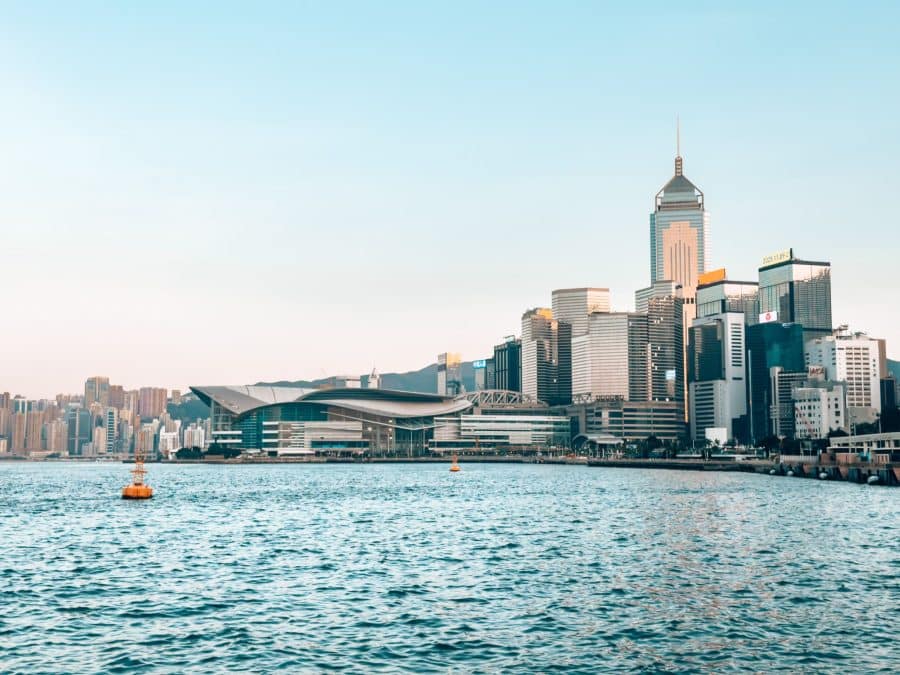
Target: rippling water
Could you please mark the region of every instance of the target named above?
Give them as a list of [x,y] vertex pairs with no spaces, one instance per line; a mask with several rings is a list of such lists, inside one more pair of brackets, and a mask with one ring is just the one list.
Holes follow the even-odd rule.
[[445,465],[150,466],[156,498],[146,503],[118,499],[128,468],[122,465],[0,464],[0,672],[53,672],[392,671],[672,671],[725,670],[835,672],[894,671],[900,658],[896,634],[900,601],[900,490],[767,476],[524,465],[464,465],[461,474],[451,474]]

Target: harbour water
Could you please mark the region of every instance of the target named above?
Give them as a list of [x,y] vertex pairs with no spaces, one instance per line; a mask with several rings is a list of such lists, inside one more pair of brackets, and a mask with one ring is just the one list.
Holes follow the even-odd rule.
[[455,475],[444,465],[149,466],[154,499],[142,503],[119,499],[130,466],[0,462],[0,672],[41,672],[452,671],[695,672],[700,671],[895,672],[900,656],[896,632],[900,599],[900,492],[889,489],[736,473],[706,473],[535,465],[464,465]]

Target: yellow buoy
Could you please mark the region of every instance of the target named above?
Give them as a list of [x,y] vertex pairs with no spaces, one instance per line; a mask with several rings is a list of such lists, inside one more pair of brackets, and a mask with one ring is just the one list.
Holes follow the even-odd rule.
[[131,471],[133,478],[132,484],[125,486],[122,491],[122,499],[150,499],[153,493],[153,489],[144,483],[144,477],[147,473],[144,467],[143,449],[135,449],[135,468]]
[[457,455],[453,455],[452,459],[452,463],[450,468],[450,472],[459,472],[460,468],[458,464],[458,459]]

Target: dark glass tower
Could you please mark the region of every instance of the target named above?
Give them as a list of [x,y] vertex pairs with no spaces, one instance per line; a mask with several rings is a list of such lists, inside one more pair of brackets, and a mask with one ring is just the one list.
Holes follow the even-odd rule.
[[759,268],[759,310],[761,314],[772,313],[774,320],[783,323],[800,323],[803,327],[805,340],[831,334],[833,328],[832,321],[830,263],[799,260],[794,258],[792,251],[788,251],[775,262]]
[[685,398],[683,312],[684,300],[679,297],[650,298],[647,315],[648,349],[650,372],[650,399],[656,401],[672,401],[683,403]]
[[516,391],[521,391],[521,340],[510,338],[505,342],[494,347],[494,355],[495,381],[494,388],[503,390]]
[[804,355],[803,328],[799,323],[769,322],[747,327],[748,362],[749,368],[748,385],[749,393],[751,432],[752,441],[757,442],[774,431],[772,420],[775,401],[772,389],[772,368],[778,368],[787,373],[805,373],[806,367]]

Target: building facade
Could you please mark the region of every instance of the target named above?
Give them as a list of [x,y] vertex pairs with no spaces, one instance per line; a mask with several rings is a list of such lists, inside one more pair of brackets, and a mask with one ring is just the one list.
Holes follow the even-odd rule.
[[685,437],[686,431],[682,405],[673,402],[651,401],[626,401],[618,399],[596,401],[586,404],[574,404],[566,408],[567,413],[574,421],[573,433],[587,436],[608,435],[627,443],[635,442],[654,436],[662,440],[674,441]]
[[650,257],[651,283],[666,280],[672,281],[683,288],[685,298],[693,299],[699,276],[706,271],[708,251],[709,215],[706,210],[703,193],[683,175],[683,161],[679,153],[675,160],[675,174],[656,195],[654,212],[650,214]]
[[537,308],[527,311],[522,317],[521,360],[521,377],[522,393],[535,399],[552,405],[565,404],[571,397],[571,327],[566,323],[557,322],[553,317],[552,310],[548,308]]
[[851,424],[874,422],[881,413],[881,390],[879,362],[879,346],[878,341],[860,333],[852,334],[838,332],[832,335],[813,339],[806,342],[806,362],[808,366],[818,366],[824,369],[827,380],[846,382],[846,401]]
[[803,347],[803,327],[796,323],[788,324],[770,321],[747,327],[748,401],[750,420],[750,441],[755,443],[772,434],[777,435],[778,427],[783,427],[785,422],[777,423],[778,411],[786,406],[792,416],[793,405],[790,396],[790,386],[786,390],[786,399],[782,395],[780,408],[775,394],[779,391],[778,380],[785,381],[782,373],[800,373],[805,379],[806,369]]
[[[737,312],[743,314],[747,325],[752,325],[758,323],[759,307],[759,285],[755,282],[727,281],[724,268],[721,272],[721,279],[705,283],[702,276],[696,293],[696,317],[700,318],[719,314]],[[712,271],[709,275],[715,275]]]
[[469,410],[473,404],[464,398],[449,397],[432,394],[393,391],[384,389],[354,388],[308,389],[293,387],[251,386],[195,386],[190,388],[210,409],[210,433],[208,438],[210,449],[227,448],[276,456],[301,455],[355,455],[367,453],[413,456],[425,452],[434,434],[436,417],[448,417]]
[[494,384],[493,388],[501,390],[516,391],[522,391],[521,378],[521,341],[513,336],[509,336],[504,343],[494,346]]
[[443,353],[438,355],[437,360],[437,394],[444,396],[454,396],[462,393],[463,388],[461,372],[461,356],[457,353]]
[[766,257],[759,269],[759,314],[768,320],[786,323],[797,323],[803,326],[805,340],[828,335],[832,332],[831,275],[830,263],[795,259],[792,248]]
[[727,438],[745,442],[748,438],[745,325],[744,312],[726,312],[696,318],[690,330],[688,365],[691,437],[698,440],[705,439],[707,428],[726,428]]
[[831,431],[846,429],[847,418],[846,413],[846,391],[843,383],[822,383],[818,385],[811,382],[803,386],[795,387],[792,394],[794,406],[795,430],[795,437],[799,439],[826,439]]
[[567,323],[571,326],[572,340],[587,333],[589,328],[589,316],[595,312],[610,312],[610,293],[608,288],[571,288],[569,289],[559,289],[552,291],[552,317],[558,321]]
[[568,449],[571,445],[572,429],[570,417],[562,415],[530,415],[481,413],[435,418],[434,438],[428,443],[431,451],[461,453],[521,453],[526,454],[543,451],[559,451]]

